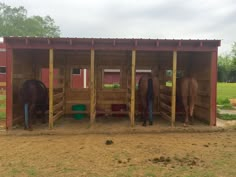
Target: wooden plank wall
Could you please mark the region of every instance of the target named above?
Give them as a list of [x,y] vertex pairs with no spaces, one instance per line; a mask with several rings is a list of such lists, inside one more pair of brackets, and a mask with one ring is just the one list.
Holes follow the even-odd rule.
[[75,68],[81,68],[90,70],[90,55],[91,55],[90,51],[67,51],[69,52],[64,52],[65,58],[66,56],[66,60],[65,85],[65,114],[69,114],[76,113],[75,111],[72,111],[72,106],[78,104],[82,104],[86,105],[86,109],[85,113],[89,113],[90,111],[90,88],[72,88],[72,69]]
[[192,69],[195,76],[198,82],[198,94],[196,100],[196,104],[194,114],[196,117],[209,123],[210,121],[210,91],[211,93],[210,86],[210,81],[211,77],[210,76],[211,72],[210,68],[211,60],[211,53],[209,52],[203,52],[199,53],[194,53],[192,61],[192,66],[194,66]]
[[[97,83],[96,86],[96,100],[97,113],[104,113],[109,115],[110,114],[114,113],[111,108],[112,104],[125,104],[125,106],[128,102],[127,97],[127,88],[128,72],[127,67],[131,65],[129,65],[131,58],[131,52],[121,51],[111,51],[107,52],[103,51],[97,51],[95,54],[96,70],[95,75],[95,79]],[[120,69],[120,88],[104,88],[103,83],[103,79],[104,69]],[[128,113],[127,109],[122,111],[123,115]]]

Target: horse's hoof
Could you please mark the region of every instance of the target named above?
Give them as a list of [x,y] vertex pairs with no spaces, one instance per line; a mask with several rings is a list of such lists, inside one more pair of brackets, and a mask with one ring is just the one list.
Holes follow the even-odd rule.
[[146,126],[146,122],[145,121],[142,125],[142,126]]
[[153,125],[153,122],[151,121],[150,120],[149,125]]
[[188,123],[184,123],[183,127],[184,125],[184,127],[188,127]]
[[33,131],[33,128],[31,127],[28,128],[29,131]]

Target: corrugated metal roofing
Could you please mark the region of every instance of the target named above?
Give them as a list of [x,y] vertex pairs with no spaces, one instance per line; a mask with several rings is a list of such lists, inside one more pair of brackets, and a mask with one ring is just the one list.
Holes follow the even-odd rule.
[[46,38],[40,37],[4,37],[4,41],[9,47],[14,48],[18,48],[47,49],[51,48],[58,49],[88,50],[92,49],[99,50],[130,50],[134,49],[139,50],[150,50],[155,51],[168,50],[173,51],[171,50],[188,51],[208,51],[217,50],[218,46],[220,46],[221,42],[220,40],[213,40],[189,39],[190,40],[182,39],[152,39],[116,38],[52,38],[44,37]]

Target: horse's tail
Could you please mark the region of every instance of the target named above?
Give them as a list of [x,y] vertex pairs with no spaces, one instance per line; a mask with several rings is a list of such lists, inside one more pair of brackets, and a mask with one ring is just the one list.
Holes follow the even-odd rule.
[[153,81],[150,77],[148,80],[147,96],[147,97],[148,102],[151,98],[152,100],[154,96],[153,85]]

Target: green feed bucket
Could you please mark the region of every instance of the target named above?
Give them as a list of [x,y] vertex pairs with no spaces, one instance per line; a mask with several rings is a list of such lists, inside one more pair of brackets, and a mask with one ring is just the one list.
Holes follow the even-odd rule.
[[[73,105],[72,108],[73,111],[85,111],[86,109],[86,105],[80,104],[76,104],[78,105]],[[73,115],[74,119],[78,120],[83,119],[86,115],[87,114],[83,114],[79,113],[80,114],[75,114]]]

